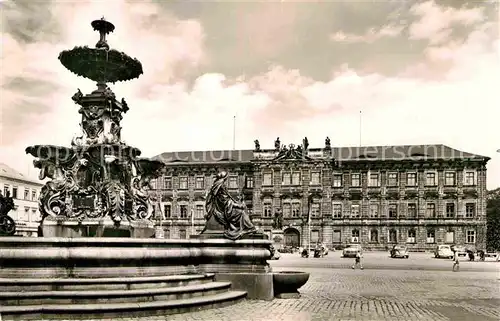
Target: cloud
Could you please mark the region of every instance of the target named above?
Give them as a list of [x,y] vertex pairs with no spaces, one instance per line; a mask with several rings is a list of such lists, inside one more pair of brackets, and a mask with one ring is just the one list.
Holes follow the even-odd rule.
[[483,8],[478,7],[472,8],[463,8],[457,9],[449,7],[439,6],[433,1],[428,1],[416,4],[409,11],[419,19],[409,27],[409,34],[411,39],[422,39],[429,40],[431,44],[438,44],[448,40],[453,31],[453,27],[458,24],[468,25],[472,25],[483,21],[485,17],[483,12]]
[[400,36],[405,26],[393,24],[389,24],[378,28],[371,28],[367,30],[364,34],[360,35],[355,34],[351,33],[345,33],[342,31],[338,31],[330,36],[331,40],[336,42],[353,43],[372,43],[383,38],[392,38]]

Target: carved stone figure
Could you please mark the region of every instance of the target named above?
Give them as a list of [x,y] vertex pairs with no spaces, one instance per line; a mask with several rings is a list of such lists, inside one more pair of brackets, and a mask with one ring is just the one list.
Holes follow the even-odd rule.
[[276,140],[275,139],[275,144],[274,144],[276,152],[277,151],[279,151],[281,147],[281,144],[280,139],[278,136]]
[[281,209],[278,208],[275,213],[274,218],[273,228],[278,229],[282,229],[283,225],[283,214],[281,210]]
[[327,149],[331,149],[331,145],[330,138],[327,136],[325,140],[325,148]]
[[307,151],[309,146],[308,138],[306,137],[304,137],[302,146],[304,151]]
[[0,191],[0,236],[11,236],[15,234],[16,230],[16,226],[15,221],[7,214],[15,207],[13,199],[8,192],[4,197]]
[[255,140],[254,142],[255,146],[255,151],[261,151],[260,143],[259,140]]
[[245,235],[255,233],[257,230],[253,224],[246,210],[244,203],[234,199],[229,193],[225,185],[228,177],[228,172],[221,172],[215,176],[216,178],[207,196],[206,203],[206,214],[207,224],[202,234],[208,229],[208,225],[214,226],[214,221],[223,227],[223,236],[229,239],[235,240],[240,238]]

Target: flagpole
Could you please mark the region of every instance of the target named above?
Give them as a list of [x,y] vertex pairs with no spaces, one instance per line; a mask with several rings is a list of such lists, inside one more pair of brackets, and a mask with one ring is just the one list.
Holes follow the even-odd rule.
[[235,142],[236,128],[235,130],[236,126],[235,127],[236,123],[236,115],[234,115],[233,118],[233,150],[235,150]]

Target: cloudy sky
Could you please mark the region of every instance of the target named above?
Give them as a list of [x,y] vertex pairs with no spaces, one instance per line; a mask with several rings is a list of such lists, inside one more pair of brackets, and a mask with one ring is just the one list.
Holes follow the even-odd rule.
[[271,148],[277,135],[285,143],[299,143],[306,135],[312,147],[322,147],[327,135],[335,146],[357,146],[360,142],[364,145],[426,144],[441,143],[462,150],[491,157],[488,168],[488,188],[500,187],[500,132],[497,127],[500,119],[500,99],[498,93],[500,81],[500,44],[498,32],[498,1],[421,1],[399,0],[359,1],[278,1],[274,2],[228,1],[138,1],[98,0],[18,1],[0,0],[2,43],[1,67],[0,160],[25,173],[31,166],[32,158],[24,154],[24,147],[35,144],[52,144],[68,146],[73,136],[79,132],[79,109],[70,99],[79,87],[85,94],[95,89],[95,84],[66,71],[57,59],[59,51],[79,45],[95,46],[99,36],[90,26],[90,22],[103,16],[116,25],[116,31],[107,38],[110,46],[142,61],[144,73],[139,79],[111,86],[117,96],[126,98],[131,108],[122,121],[124,140],[129,144],[141,148],[144,156],[154,156],[165,151],[186,150],[231,149],[233,142],[233,116],[236,116],[236,148],[251,149],[256,138],[263,148]]

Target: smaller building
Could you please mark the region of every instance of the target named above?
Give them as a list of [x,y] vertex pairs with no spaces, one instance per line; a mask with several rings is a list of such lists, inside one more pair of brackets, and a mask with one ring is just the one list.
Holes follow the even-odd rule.
[[16,235],[23,236],[34,237],[38,236],[38,229],[41,219],[38,203],[39,194],[43,183],[31,179],[19,172],[13,169],[4,163],[0,163],[0,188],[3,195],[10,194],[14,200],[15,208],[9,212],[9,216],[16,222]]

